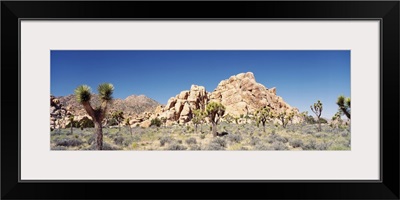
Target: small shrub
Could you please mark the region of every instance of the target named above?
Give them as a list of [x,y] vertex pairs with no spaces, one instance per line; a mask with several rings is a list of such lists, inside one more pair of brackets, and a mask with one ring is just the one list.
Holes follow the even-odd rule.
[[196,144],[192,144],[194,145],[190,145],[190,150],[201,150],[201,147],[198,145]]
[[224,147],[223,147],[217,143],[210,142],[212,143],[208,144],[208,145],[205,150],[225,150]]
[[160,146],[164,146],[166,143],[170,143],[174,140],[172,138],[168,136],[165,136],[161,138],[160,141]]
[[242,137],[240,135],[236,134],[228,134],[227,139],[231,142],[240,143],[242,141]]
[[205,139],[206,135],[204,134],[200,135],[201,140],[202,139]]
[[119,137],[114,138],[114,143],[117,145],[122,145],[123,141],[124,143],[124,138],[121,136],[117,136]]
[[132,149],[137,149],[139,146],[137,142],[133,142],[132,145]]
[[227,145],[226,141],[224,139],[220,138],[216,138],[212,140],[211,143],[214,143],[220,145],[222,147],[226,147]]
[[176,141],[180,144],[182,144],[182,140],[180,140]]
[[174,143],[173,143],[168,146],[169,147],[165,149],[169,150],[185,150],[188,148],[185,146],[180,144]]
[[343,137],[345,137],[349,135],[349,133],[346,129],[345,131],[343,131],[339,134]]
[[261,139],[257,137],[252,137],[251,142],[250,140],[250,145],[254,146],[261,142]]
[[292,140],[289,142],[290,146],[294,147],[292,148],[297,148],[302,146],[303,144],[303,142],[299,139],[295,139],[293,140]]
[[314,139],[311,139],[309,142],[302,146],[303,150],[315,150],[316,148],[317,143],[316,142]]
[[156,118],[155,118],[151,120],[151,122],[150,126],[153,126],[160,127],[162,123],[160,119]]
[[325,142],[321,143],[319,143],[316,145],[316,149],[319,150],[327,150],[329,147],[331,145]]
[[105,142],[103,142],[103,150],[121,150],[123,149],[119,147]]
[[196,144],[197,142],[195,138],[192,137],[184,141],[189,145],[192,144]]
[[280,142],[275,142],[272,144],[272,148],[275,150],[287,150],[288,149],[286,145],[284,143]]
[[83,142],[81,140],[74,138],[64,138],[62,139],[57,139],[55,142],[57,146],[63,146],[67,147],[74,146],[80,146]]

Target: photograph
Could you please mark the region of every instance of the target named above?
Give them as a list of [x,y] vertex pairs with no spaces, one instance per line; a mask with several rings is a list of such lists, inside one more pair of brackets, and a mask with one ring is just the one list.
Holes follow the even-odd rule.
[[50,106],[49,127],[50,151],[104,150],[145,151],[217,151],[221,150],[236,151],[351,151],[351,50],[50,50]]

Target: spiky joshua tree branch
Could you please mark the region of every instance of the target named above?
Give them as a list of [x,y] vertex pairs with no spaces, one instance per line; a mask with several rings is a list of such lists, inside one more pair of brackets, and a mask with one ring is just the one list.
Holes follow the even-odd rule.
[[350,97],[346,98],[345,96],[341,95],[340,95],[337,100],[336,104],[338,105],[341,112],[341,113],[345,114],[348,119],[351,119],[351,101]]

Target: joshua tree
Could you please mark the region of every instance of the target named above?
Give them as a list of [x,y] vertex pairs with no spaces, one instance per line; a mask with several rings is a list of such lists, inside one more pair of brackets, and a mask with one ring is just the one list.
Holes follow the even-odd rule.
[[74,119],[74,115],[70,114],[68,118],[69,122],[70,122],[71,134],[73,134]]
[[193,109],[193,116],[192,121],[195,126],[195,132],[197,132],[197,126],[203,122],[205,115],[204,117],[204,112],[199,109],[195,109],[194,111]]
[[118,123],[119,131],[121,130],[120,124],[122,123],[124,119],[123,115],[123,111],[115,111],[114,113],[113,111],[111,118],[112,116],[112,119],[116,121]]
[[212,125],[212,133],[215,138],[217,135],[217,126],[220,119],[224,114],[225,112],[225,107],[220,103],[214,102],[210,102],[206,107],[206,112],[211,121]]
[[284,112],[279,112],[276,116],[281,122],[282,123],[282,127],[285,128],[286,128],[287,125],[289,121],[291,121],[294,115],[294,113],[293,112],[289,112],[283,111]]
[[129,117],[125,119],[124,123],[128,128],[132,136],[132,130],[130,122],[130,117]]
[[78,86],[75,90],[75,94],[78,102],[82,104],[85,110],[93,120],[95,128],[95,132],[97,136],[96,141],[97,146],[96,147],[97,150],[103,150],[103,140],[102,125],[101,123],[104,119],[108,104],[111,102],[114,89],[113,85],[109,83],[103,83],[98,86],[99,97],[101,101],[101,105],[97,108],[93,108],[90,103],[91,97],[91,89],[89,86],[85,85]]
[[319,99],[318,102],[313,104],[313,105],[310,106],[311,110],[314,112],[317,117],[318,127],[318,131],[319,131],[323,130],[321,128],[321,121],[320,119],[323,108],[323,106],[321,102],[320,101]]
[[340,95],[337,100],[336,104],[338,105],[341,112],[341,113],[345,114],[348,119],[350,119],[351,115],[351,101],[350,97],[347,98],[342,95]]
[[270,108],[266,106],[265,106],[260,109],[256,111],[256,121],[257,125],[261,122],[263,126],[263,130],[265,133],[265,125],[269,118],[272,117],[270,110]]

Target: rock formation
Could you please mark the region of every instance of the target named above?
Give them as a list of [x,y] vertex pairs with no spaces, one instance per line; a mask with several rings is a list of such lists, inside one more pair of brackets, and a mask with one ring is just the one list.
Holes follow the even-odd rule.
[[[276,95],[276,87],[268,89],[264,85],[257,83],[252,72],[247,72],[232,76],[228,79],[221,81],[215,90],[211,93],[206,91],[203,86],[192,85],[190,90],[186,90],[181,92],[174,97],[170,98],[164,109],[158,111],[156,116],[151,117],[167,117],[167,124],[171,124],[172,122],[185,123],[190,121],[192,117],[192,111],[195,109],[205,110],[206,105],[210,102],[213,101],[222,103],[226,108],[225,114],[228,114],[236,117],[250,115],[263,106],[268,106],[275,112],[291,111],[297,114],[299,109],[292,107],[288,104],[284,102],[282,98]],[[292,121],[296,122],[297,118]]]
[[246,115],[254,112],[263,106],[267,106],[271,108],[276,112],[291,110],[297,113],[299,111],[295,108],[292,108],[289,104],[285,103],[282,98],[276,95],[276,88],[267,89],[263,84],[257,83],[254,76],[252,72],[246,72],[248,73],[243,73],[233,76],[226,80],[221,81],[215,90],[211,93],[210,100],[222,103],[226,108],[226,113],[230,114],[234,116]]
[[161,117],[166,117],[168,125],[171,121],[175,121],[181,123],[185,123],[190,121],[192,117],[192,111],[196,109],[200,109],[204,110],[207,103],[208,103],[210,94],[206,90],[203,86],[192,85],[190,90],[183,91],[179,94],[174,97],[170,98],[161,113],[157,113]]

